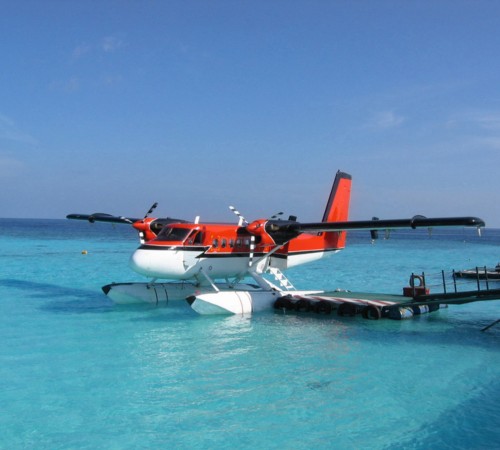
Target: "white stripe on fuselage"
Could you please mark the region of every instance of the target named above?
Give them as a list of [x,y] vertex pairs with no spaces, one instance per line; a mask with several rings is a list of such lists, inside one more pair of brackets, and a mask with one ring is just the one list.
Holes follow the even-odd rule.
[[[148,277],[186,280],[194,277],[202,270],[212,278],[231,277],[237,276],[249,270],[249,255],[245,254],[236,255],[229,253],[207,253],[203,250],[188,250],[184,247],[175,247],[149,248],[145,246],[137,249],[130,258],[130,265],[133,270]],[[271,266],[282,270],[321,259],[326,255],[337,252],[324,252],[320,251],[307,253],[290,254],[286,257],[277,257],[271,256]],[[263,260],[261,256],[255,255],[253,264]]]

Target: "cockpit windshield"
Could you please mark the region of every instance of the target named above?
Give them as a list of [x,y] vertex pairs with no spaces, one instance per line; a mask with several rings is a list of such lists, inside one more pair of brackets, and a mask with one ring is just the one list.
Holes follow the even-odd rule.
[[182,228],[168,227],[164,227],[157,236],[155,240],[160,241],[184,241],[186,237],[187,237],[191,230],[190,229]]

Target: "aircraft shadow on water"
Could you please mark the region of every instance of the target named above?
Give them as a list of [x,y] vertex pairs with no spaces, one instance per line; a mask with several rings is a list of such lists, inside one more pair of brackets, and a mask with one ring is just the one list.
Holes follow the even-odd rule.
[[97,312],[101,312],[111,310],[112,303],[103,303],[100,296],[94,291],[82,289],[71,288],[53,284],[15,279],[0,279],[0,286],[10,289],[16,289],[24,291],[28,297],[43,300],[45,301],[40,308],[54,312],[80,313]]

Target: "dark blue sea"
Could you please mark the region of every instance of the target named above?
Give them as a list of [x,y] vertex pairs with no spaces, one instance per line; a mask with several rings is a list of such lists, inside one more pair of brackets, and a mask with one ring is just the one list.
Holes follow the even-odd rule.
[[[198,316],[186,304],[176,308],[147,306],[114,306],[99,288],[111,282],[146,281],[128,268],[129,255],[139,245],[135,232],[127,226],[53,220],[0,220],[0,449],[473,449],[491,449],[500,447],[500,324],[485,331],[480,330],[500,318],[500,300],[454,306],[409,320],[397,321],[275,312],[271,311],[250,316]],[[350,234],[347,249],[325,260],[286,272],[297,289],[344,289],[367,292],[401,293],[412,272],[431,274],[479,266],[494,267],[500,260],[500,230],[485,229],[480,239],[473,230],[446,230],[393,232],[389,240],[382,235],[373,245],[368,232]]]

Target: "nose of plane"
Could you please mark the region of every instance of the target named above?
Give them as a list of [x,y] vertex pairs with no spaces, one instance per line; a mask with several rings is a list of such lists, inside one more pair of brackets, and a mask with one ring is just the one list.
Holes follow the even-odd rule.
[[175,278],[179,275],[178,272],[179,269],[175,255],[167,250],[155,248],[143,248],[139,247],[131,255],[129,263],[130,267],[136,272],[147,277],[158,278]]
[[151,265],[148,261],[149,259],[147,255],[147,251],[140,249],[136,249],[132,254],[129,261],[129,265],[131,269],[138,273],[143,275],[150,276],[151,269]]

